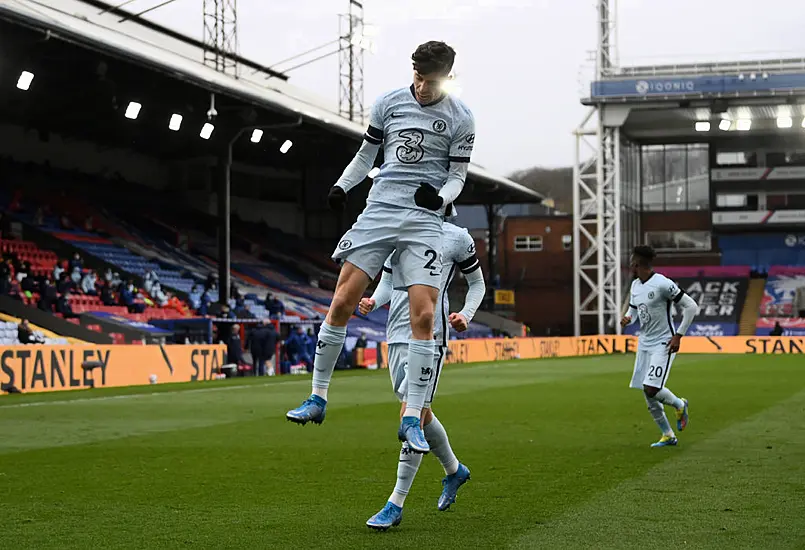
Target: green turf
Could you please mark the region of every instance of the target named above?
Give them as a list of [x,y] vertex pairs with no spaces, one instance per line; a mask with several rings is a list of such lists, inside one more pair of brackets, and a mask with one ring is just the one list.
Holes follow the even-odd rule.
[[801,548],[805,546],[805,361],[799,356],[681,356],[674,367],[668,387],[691,400],[691,423],[677,448],[651,449],[647,446],[659,436],[639,391],[628,389],[632,357],[609,357],[529,361],[447,368],[435,409],[449,431],[456,454],[472,469],[473,478],[449,513],[435,511],[442,473],[434,457],[427,457],[406,504],[403,525],[386,533],[370,532],[363,523],[383,505],[394,484],[398,449],[396,434],[398,410],[385,372],[336,374],[325,425],[302,427],[285,422],[283,414],[309,393],[309,378],[224,382],[0,398],[0,519],[8,548],[514,548]]

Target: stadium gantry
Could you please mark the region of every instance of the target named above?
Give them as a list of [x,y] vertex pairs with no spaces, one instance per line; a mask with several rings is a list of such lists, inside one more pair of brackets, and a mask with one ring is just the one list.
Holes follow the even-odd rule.
[[[233,145],[235,161],[273,172],[262,181],[280,201],[294,200],[304,218],[298,222],[312,239],[339,233],[349,218],[360,211],[357,200],[342,218],[325,210],[326,191],[338,177],[359,144],[365,128],[342,117],[308,93],[289,84],[286,76],[252,61],[239,57],[239,77],[219,71],[204,64],[204,43],[95,0],[53,0],[43,4],[13,0],[0,3],[0,39],[4,52],[4,78],[16,78],[24,72],[30,75],[26,94],[7,86],[0,96],[5,123],[114,148],[139,151],[157,158],[199,164],[212,174],[210,192],[230,197],[229,144]],[[468,184],[458,203],[483,205],[542,202],[541,194],[474,164],[469,167]],[[229,210],[227,200],[218,202],[221,303],[228,300]],[[123,114],[133,103],[137,105],[133,117]],[[254,146],[259,141],[277,143],[276,147]]]
[[[625,297],[625,274],[630,249],[643,238],[640,213],[653,210],[710,210],[718,187],[729,181],[757,181],[768,177],[767,168],[718,169],[729,162],[716,162],[717,154],[731,154],[776,146],[783,150],[802,139],[805,95],[805,58],[624,67],[618,66],[615,39],[617,24],[612,0],[599,0],[595,79],[582,103],[590,108],[576,130],[573,186],[574,220],[574,333],[619,333]],[[763,212],[738,214],[738,204],[732,211],[712,212],[712,225],[721,226],[762,223]],[[778,169],[775,178],[786,175]],[[804,176],[800,168],[796,177]]]

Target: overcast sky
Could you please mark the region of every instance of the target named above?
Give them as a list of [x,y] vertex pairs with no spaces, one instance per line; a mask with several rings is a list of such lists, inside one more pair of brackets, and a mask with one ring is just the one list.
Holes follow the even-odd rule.
[[[571,164],[574,153],[571,132],[585,113],[578,100],[593,71],[588,52],[596,48],[595,0],[364,0],[367,21],[379,26],[376,54],[366,56],[365,94],[367,106],[382,92],[410,84],[410,54],[419,43],[433,39],[446,41],[458,51],[455,70],[463,90],[461,97],[476,114],[477,134],[474,161],[502,174],[537,165],[551,167]],[[681,0],[662,2],[657,0],[619,0],[619,38],[621,65],[778,57],[805,57],[805,3],[795,0]],[[338,37],[338,13],[346,11],[347,0],[238,0],[240,54],[268,65]],[[338,62],[335,56],[290,73],[291,83],[319,93],[330,105],[337,106]],[[201,0],[177,0],[149,15],[153,20],[198,38],[202,35]],[[158,0],[138,0],[126,7],[135,12],[158,4]]]

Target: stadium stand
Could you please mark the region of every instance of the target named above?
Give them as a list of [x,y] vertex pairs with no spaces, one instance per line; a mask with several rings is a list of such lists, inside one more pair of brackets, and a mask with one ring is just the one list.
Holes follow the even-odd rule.
[[783,330],[784,335],[805,335],[805,267],[774,266],[770,268],[760,308],[760,317],[757,321],[756,334],[761,335],[768,335],[778,323]]
[[805,266],[805,247],[791,246],[788,234],[741,234],[739,235],[723,235],[718,237],[718,242],[722,255],[722,264],[727,266],[746,265],[751,266],[752,271],[763,274],[768,273],[772,266]]

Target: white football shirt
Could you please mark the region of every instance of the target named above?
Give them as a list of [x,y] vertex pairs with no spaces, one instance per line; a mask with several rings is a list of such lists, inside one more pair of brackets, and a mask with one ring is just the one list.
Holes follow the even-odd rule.
[[638,349],[646,351],[657,350],[666,346],[676,331],[672,319],[671,313],[672,303],[678,303],[684,294],[677,284],[665,276],[658,273],[653,273],[644,283],[637,279],[632,282],[630,297],[630,308],[636,309],[640,327],[640,333],[638,339]]

